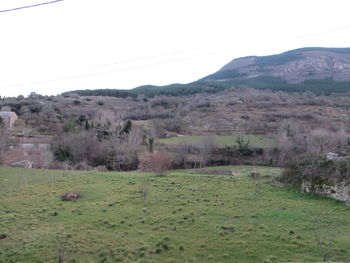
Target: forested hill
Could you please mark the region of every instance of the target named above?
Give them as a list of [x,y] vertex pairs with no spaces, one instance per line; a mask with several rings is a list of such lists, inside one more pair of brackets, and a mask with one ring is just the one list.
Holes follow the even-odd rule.
[[109,89],[89,90],[81,90],[69,92],[89,96],[135,97],[139,95],[144,95],[148,97],[152,97],[158,95],[163,95],[180,96],[204,92],[209,93],[215,93],[232,87],[247,86],[258,89],[263,89],[280,90],[290,92],[301,92],[310,91],[316,94],[326,94],[344,92],[350,91],[350,48],[303,48],[285,52],[280,54],[268,56],[253,56],[234,59],[218,71],[197,81],[187,84],[173,84],[165,86],[143,86],[130,90],[113,90]]

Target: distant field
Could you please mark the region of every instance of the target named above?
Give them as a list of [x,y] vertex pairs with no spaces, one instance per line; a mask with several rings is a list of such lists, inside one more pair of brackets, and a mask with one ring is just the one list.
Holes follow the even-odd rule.
[[[275,141],[272,139],[259,135],[252,135],[246,134],[248,135],[242,135],[245,140],[245,141],[249,140],[249,146],[254,147],[259,147],[263,148],[270,147],[275,145]],[[197,142],[205,137],[209,137],[207,136],[182,136],[180,137],[175,137],[159,139],[159,142],[167,144],[176,144],[185,141]],[[236,140],[237,139],[239,135],[227,135],[225,136],[211,136],[214,142],[215,143],[221,147],[237,145]]]
[[[292,189],[274,187],[268,183],[271,178],[280,174],[280,169],[264,167],[239,166],[235,167],[214,167],[196,170],[176,170],[163,177],[133,172],[127,173],[78,172],[60,171],[45,171],[7,168],[0,167],[0,262],[5,263],[17,262],[34,263],[45,262],[58,263],[58,249],[65,251],[65,263],[82,262],[149,262],[201,262],[314,262],[323,260],[314,230],[324,243],[326,249],[332,249],[331,256],[332,261],[349,261],[350,208],[337,201],[300,193]],[[79,191],[85,196],[81,199],[76,201],[60,201],[60,195],[71,190]],[[258,172],[263,176],[261,181],[255,181],[249,176],[252,171]],[[219,175],[231,170],[241,175],[237,181],[228,175]]]

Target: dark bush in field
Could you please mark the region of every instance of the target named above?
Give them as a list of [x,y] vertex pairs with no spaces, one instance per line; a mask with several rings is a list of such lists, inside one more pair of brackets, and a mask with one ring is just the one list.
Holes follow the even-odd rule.
[[82,194],[81,194],[77,192],[68,192],[66,193],[61,196],[61,200],[64,201],[78,200],[79,199],[83,197]]

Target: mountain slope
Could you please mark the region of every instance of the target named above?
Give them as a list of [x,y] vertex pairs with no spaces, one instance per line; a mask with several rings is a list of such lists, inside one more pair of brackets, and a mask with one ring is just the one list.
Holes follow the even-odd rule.
[[332,79],[337,82],[350,81],[350,48],[304,48],[285,52],[277,55],[258,57],[254,56],[235,59],[226,65],[217,72],[204,78],[203,80],[225,81],[235,79],[250,79],[260,77],[272,77],[284,79],[288,83],[299,84],[307,80],[320,79]]
[[350,48],[331,48],[309,47],[288,51],[280,54],[260,57],[256,56],[245,57],[232,60],[218,71],[197,81],[186,84],[172,84],[164,86],[155,86],[149,85],[143,86],[130,90],[112,90],[108,89],[94,90],[82,90],[74,91],[63,94],[76,93],[80,95],[90,96],[134,97],[141,95],[152,97],[159,95],[182,96],[199,93],[216,93],[232,87],[248,86],[257,89],[266,89],[290,92],[303,92],[310,91],[316,94],[321,94],[342,93],[350,91]]

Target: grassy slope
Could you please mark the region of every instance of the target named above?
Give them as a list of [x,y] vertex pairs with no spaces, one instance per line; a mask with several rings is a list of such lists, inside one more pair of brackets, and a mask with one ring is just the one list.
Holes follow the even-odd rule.
[[[254,147],[263,147],[261,148],[269,147],[273,146],[276,143],[271,139],[267,138],[263,136],[255,135],[245,135],[243,136],[245,141],[249,140],[249,146]],[[167,144],[176,144],[181,142],[182,141],[187,141],[196,142],[205,137],[206,136],[183,136],[181,137],[173,137],[169,138],[159,139],[159,142]],[[237,145],[238,144],[234,141],[238,138],[238,135],[227,135],[223,136],[212,136],[215,144],[216,143],[221,147]]]
[[[0,208],[0,233],[6,233],[8,237],[0,241],[0,262],[57,262],[57,253],[59,244],[64,244],[57,239],[68,236],[66,256],[66,262],[262,262],[297,261],[321,261],[320,251],[314,237],[313,229],[317,228],[327,247],[330,241],[334,250],[333,260],[344,261],[349,260],[350,208],[336,201],[302,194],[290,189],[274,187],[264,182],[257,193],[254,181],[246,176],[255,168],[240,166],[235,168],[224,167],[224,170],[231,169],[242,173],[243,177],[234,181],[230,176],[214,175],[210,176],[191,174],[187,171],[175,171],[164,177],[156,177],[151,174],[83,172],[41,171],[20,169],[0,168],[1,197]],[[60,194],[72,190],[81,191],[86,197],[75,202],[64,202],[59,200]],[[276,168],[258,168],[262,175],[274,175],[280,171]],[[149,195],[145,203],[140,193],[141,187],[149,187]],[[26,188],[25,177],[30,186]]]

